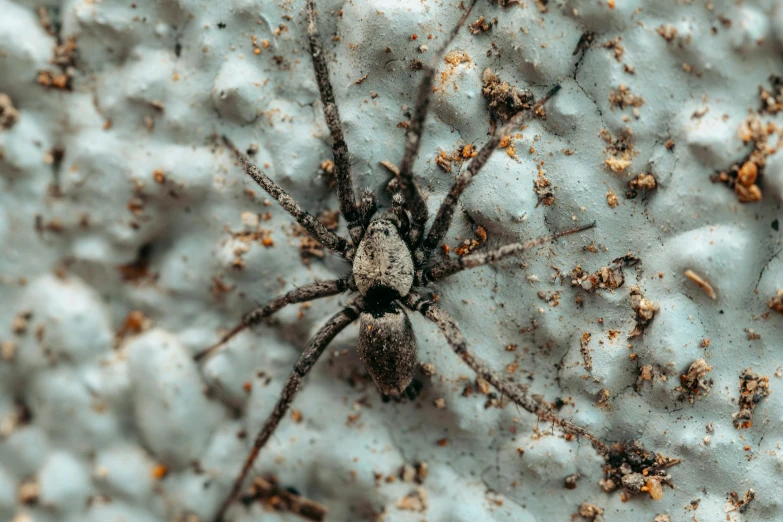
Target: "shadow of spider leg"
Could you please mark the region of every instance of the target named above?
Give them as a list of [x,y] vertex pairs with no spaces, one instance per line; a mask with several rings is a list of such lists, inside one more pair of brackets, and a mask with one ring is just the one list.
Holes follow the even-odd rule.
[[356,320],[364,306],[363,298],[358,298],[342,310],[330,318],[324,326],[315,334],[297,361],[283,388],[279,398],[272,412],[257,435],[253,443],[252,448],[243,465],[241,472],[235,480],[229,493],[225,498],[215,518],[216,522],[221,522],[228,508],[239,493],[248,474],[258,454],[277,427],[280,421],[285,415],[299,389],[302,380],[309,372],[325,349],[339,332]]
[[603,455],[608,455],[610,447],[594,436],[584,428],[561,418],[527,395],[527,388],[504,377],[500,373],[493,370],[482,360],[473,353],[467,349],[467,343],[456,322],[451,318],[449,314],[432,301],[410,292],[405,301],[406,306],[412,310],[417,311],[437,325],[455,352],[479,376],[488,382],[504,396],[508,397],[513,402],[538,417],[559,426],[568,433],[584,437],[590,441],[599,453]]

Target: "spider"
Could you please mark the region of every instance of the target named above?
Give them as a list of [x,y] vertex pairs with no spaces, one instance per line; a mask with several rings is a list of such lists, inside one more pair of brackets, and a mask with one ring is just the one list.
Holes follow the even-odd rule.
[[324,247],[345,258],[352,266],[351,274],[343,278],[312,283],[293,290],[250,312],[214,345],[196,356],[198,360],[204,359],[243,329],[260,323],[285,306],[351,291],[358,294],[347,306],[329,319],[312,338],[296,363],[272,412],[257,435],[241,470],[215,517],[220,522],[239,492],[256,458],[273,433],[294,399],[302,381],[337,334],[358,319],[359,323],[358,354],[378,389],[385,396],[398,399],[413,396],[412,380],[417,363],[415,335],[406,310],[419,313],[437,325],[456,354],[477,374],[515,404],[573,434],[585,437],[605,454],[609,448],[584,428],[562,419],[526,394],[526,387],[505,378],[470,351],[455,321],[435,302],[419,294],[414,288],[423,288],[464,270],[496,262],[564,236],[593,228],[594,223],[534,239],[435,263],[431,261],[433,251],[444,239],[461,195],[495,150],[502,138],[525,122],[543,113],[543,106],[560,88],[556,85],[529,109],[516,115],[490,137],[456,179],[427,232],[428,208],[413,177],[413,163],[418,154],[424,124],[428,111],[437,65],[478,0],[472,1],[424,70],[411,121],[407,129],[404,153],[399,166],[398,190],[389,209],[380,209],[375,194],[366,190],[356,204],[349,156],[317,26],[315,0],[306,0],[309,47],[326,122],[331,135],[339,210],[347,224],[350,241],[330,231],[238,150],[228,138],[222,138],[245,172],[284,208]]

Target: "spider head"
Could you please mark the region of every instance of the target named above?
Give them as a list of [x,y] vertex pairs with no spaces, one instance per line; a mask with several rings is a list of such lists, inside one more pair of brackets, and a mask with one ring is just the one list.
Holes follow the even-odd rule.
[[414,279],[414,267],[411,252],[400,231],[400,220],[392,213],[383,213],[370,222],[358,246],[353,263],[353,275],[359,291],[362,295],[379,302],[387,302],[404,297],[409,293]]

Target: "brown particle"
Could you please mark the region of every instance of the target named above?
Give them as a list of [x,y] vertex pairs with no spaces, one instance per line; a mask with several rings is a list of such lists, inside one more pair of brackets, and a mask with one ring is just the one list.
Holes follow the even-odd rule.
[[446,402],[444,398],[440,397],[441,398],[436,398],[433,402],[434,406],[439,409],[444,409],[446,406]]
[[667,457],[659,453],[647,451],[640,442],[634,441],[628,444],[616,443],[612,445],[609,452],[605,457],[607,463],[604,467],[604,479],[600,483],[603,490],[609,493],[621,485],[623,489],[623,497],[627,498],[641,492],[646,492],[657,499],[662,497],[662,485],[672,486],[670,476],[666,473],[665,469],[681,462],[680,459]]
[[7,362],[13,361],[15,357],[17,347],[13,341],[5,340],[0,343],[0,359]]
[[761,103],[760,112],[762,112],[773,115],[783,111],[783,77],[773,75],[770,77],[771,89],[769,92],[764,86],[759,86],[759,96]]
[[564,480],[564,487],[571,490],[577,488],[577,482],[581,476],[578,472],[568,476]]
[[695,396],[703,395],[709,392],[713,381],[707,381],[703,379],[707,372],[711,371],[711,367],[707,364],[705,360],[700,358],[693,362],[686,373],[680,376],[681,385],[674,390],[681,393],[680,399],[683,400],[687,399],[690,404],[693,404]]
[[783,130],[771,121],[766,123],[762,121],[758,114],[752,113],[742,121],[737,130],[738,137],[746,144],[750,143],[754,146],[751,151],[745,158],[726,169],[713,173],[709,178],[715,183],[722,183],[735,190],[738,200],[742,203],[758,202],[762,199],[761,184],[763,180],[764,169],[768,156],[776,152],[781,143],[780,135]]
[[655,189],[657,185],[656,178],[652,174],[640,173],[637,177],[629,182],[629,189],[634,190],[650,190]]
[[10,96],[0,92],[0,129],[7,129],[12,127],[19,119],[19,112],[13,105]]
[[591,338],[591,334],[587,332],[584,332],[581,337],[580,342],[580,351],[582,355],[584,363],[585,370],[592,371],[592,360],[590,352],[589,345]]
[[428,475],[428,463],[423,461],[414,463],[414,467],[416,471],[416,481],[420,484],[424,482]]
[[742,185],[746,187],[750,187],[755,184],[757,178],[758,172],[758,167],[755,163],[751,161],[746,161],[739,170],[738,175],[736,180],[738,184]]
[[[512,86],[507,82],[501,80],[490,68],[484,70],[482,77],[482,93],[487,101],[490,113],[494,118],[498,118],[507,121],[520,112],[531,108],[534,103],[534,97],[531,91],[526,89],[520,90]],[[505,145],[499,145],[503,148],[509,144]]]
[[618,36],[608,41],[603,44],[603,48],[614,50],[614,58],[619,62],[620,62],[624,53],[624,48],[621,43],[621,36]]
[[783,315],[783,289],[779,289],[775,297],[770,298],[767,303],[768,307],[772,310],[777,312]]
[[434,364],[430,363],[423,363],[421,366],[422,371],[425,375],[430,376],[431,376],[435,375],[436,371]]
[[607,156],[605,163],[614,173],[621,173],[632,164],[632,159],[636,152],[631,143],[631,137],[628,131],[622,136],[615,139],[607,129],[603,129],[599,132],[599,136],[609,144],[605,150]]
[[660,480],[654,476],[647,479],[645,486],[641,488],[643,492],[644,491],[648,492],[651,497],[655,500],[661,500],[663,497],[663,489]]
[[477,377],[476,382],[477,388],[479,392],[487,396],[492,390],[490,383],[481,377]]
[[599,392],[596,401],[597,404],[603,406],[607,405],[609,400],[611,397],[611,392],[606,388],[602,388]]
[[18,313],[14,318],[11,325],[11,329],[14,334],[19,335],[26,333],[28,327],[28,323],[32,315],[32,311],[26,310]]
[[140,310],[131,310],[126,316],[120,328],[116,333],[114,343],[115,348],[120,346],[125,338],[130,335],[136,335],[149,329],[152,325],[152,321]]
[[604,510],[592,504],[586,502],[581,504],[578,508],[578,515],[584,519],[586,519],[590,522],[598,522],[601,520],[601,516],[604,512]]
[[737,194],[738,200],[742,203],[748,203],[761,201],[762,195],[760,188],[756,184],[746,187],[740,184],[735,184],[735,193]]
[[159,464],[152,467],[151,474],[154,480],[159,480],[164,479],[168,472],[168,470],[166,466],[162,464]]
[[551,183],[545,176],[543,171],[539,171],[537,178],[533,181],[534,187],[534,192],[536,193],[538,201],[536,207],[543,203],[546,206],[552,206],[555,202],[555,197],[551,187]]
[[28,479],[21,482],[18,488],[18,499],[22,504],[31,505],[36,504],[39,499],[40,487],[38,481],[35,479]]
[[606,195],[607,204],[611,207],[609,208],[614,208],[618,206],[619,204],[619,199],[615,192],[610,188],[609,192]]
[[301,423],[303,416],[300,410],[294,408],[291,412],[291,416],[292,420],[296,423]]
[[630,304],[635,316],[636,325],[633,331],[629,335],[629,339],[641,335],[654,318],[655,314],[659,309],[659,305],[645,298],[638,286],[631,287]]
[[629,87],[624,84],[620,84],[617,89],[610,92],[608,99],[611,107],[618,107],[621,111],[627,107],[640,107],[644,105],[644,99],[631,93]]
[[758,403],[769,395],[769,378],[760,376],[749,368],[744,370],[740,377],[740,397],[739,402],[740,410],[732,415],[734,427],[738,429],[742,428],[745,429],[752,427],[752,420],[753,412]]
[[444,447],[448,445],[448,438],[443,438],[436,441],[436,445],[440,447]]
[[419,512],[424,512],[427,508],[427,493],[423,488],[418,487],[407,495],[398,500],[395,505],[398,509],[403,510]]
[[478,35],[482,33],[490,31],[491,26],[487,21],[486,23],[484,16],[482,16],[474,22],[468,25],[468,29],[472,35]]
[[673,25],[668,24],[662,25],[657,28],[656,32],[668,42],[671,42],[677,37],[678,33],[677,29]]

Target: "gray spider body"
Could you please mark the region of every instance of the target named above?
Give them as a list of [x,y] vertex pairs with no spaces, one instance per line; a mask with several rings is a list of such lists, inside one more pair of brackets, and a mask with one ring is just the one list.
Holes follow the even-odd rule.
[[415,334],[410,321],[404,309],[394,301],[387,301],[366,309],[359,317],[359,332],[358,353],[368,372],[382,394],[394,398],[402,398],[412,381],[417,363]]
[[359,332],[358,353],[367,370],[381,393],[386,396],[400,398],[412,381],[416,364],[416,340],[410,321],[404,310],[396,301],[408,295],[414,282],[414,267],[412,255],[400,229],[402,222],[396,214],[384,212],[376,215],[367,228],[356,251],[353,263],[353,276],[358,290],[366,299],[366,306],[359,319]]
[[396,216],[382,215],[370,223],[359,244],[353,262],[353,273],[356,284],[360,293],[371,301],[405,298],[414,283],[414,267],[411,253],[400,233]]
[[591,224],[528,241],[436,262],[432,259],[434,250],[443,243],[461,195],[497,147],[502,137],[511,134],[526,121],[540,114],[546,101],[558,91],[559,85],[553,88],[527,111],[520,112],[491,136],[457,177],[425,234],[428,212],[427,205],[414,179],[412,168],[419,149],[437,65],[477,0],[472,0],[455,26],[426,66],[417,94],[416,106],[406,132],[405,149],[396,180],[399,193],[394,195],[391,209],[378,212],[375,197],[367,191],[356,205],[348,152],[317,26],[314,0],[306,0],[309,44],[325,118],[332,140],[336,187],[340,212],[347,225],[350,240],[335,234],[310,214],[224,137],[224,141],[248,175],[254,180],[326,248],[352,262],[351,274],[339,279],[316,282],[294,289],[244,316],[242,322],[223,336],[217,344],[197,355],[197,359],[203,359],[245,328],[260,323],[285,306],[352,291],[359,294],[324,324],[313,337],[298,359],[282,390],[276,405],[253,442],[252,448],[216,516],[219,522],[238,494],[259,452],[270,438],[291,404],[304,378],[338,333],[358,319],[360,328],[358,354],[382,395],[397,398],[414,395],[413,377],[417,365],[416,338],[405,309],[420,314],[438,326],[457,355],[476,373],[514,403],[574,434],[585,436],[605,453],[609,448],[581,427],[562,419],[526,394],[526,387],[493,370],[470,350],[456,323],[435,301],[421,296],[417,290],[464,270],[496,262],[557,238],[592,228]]

